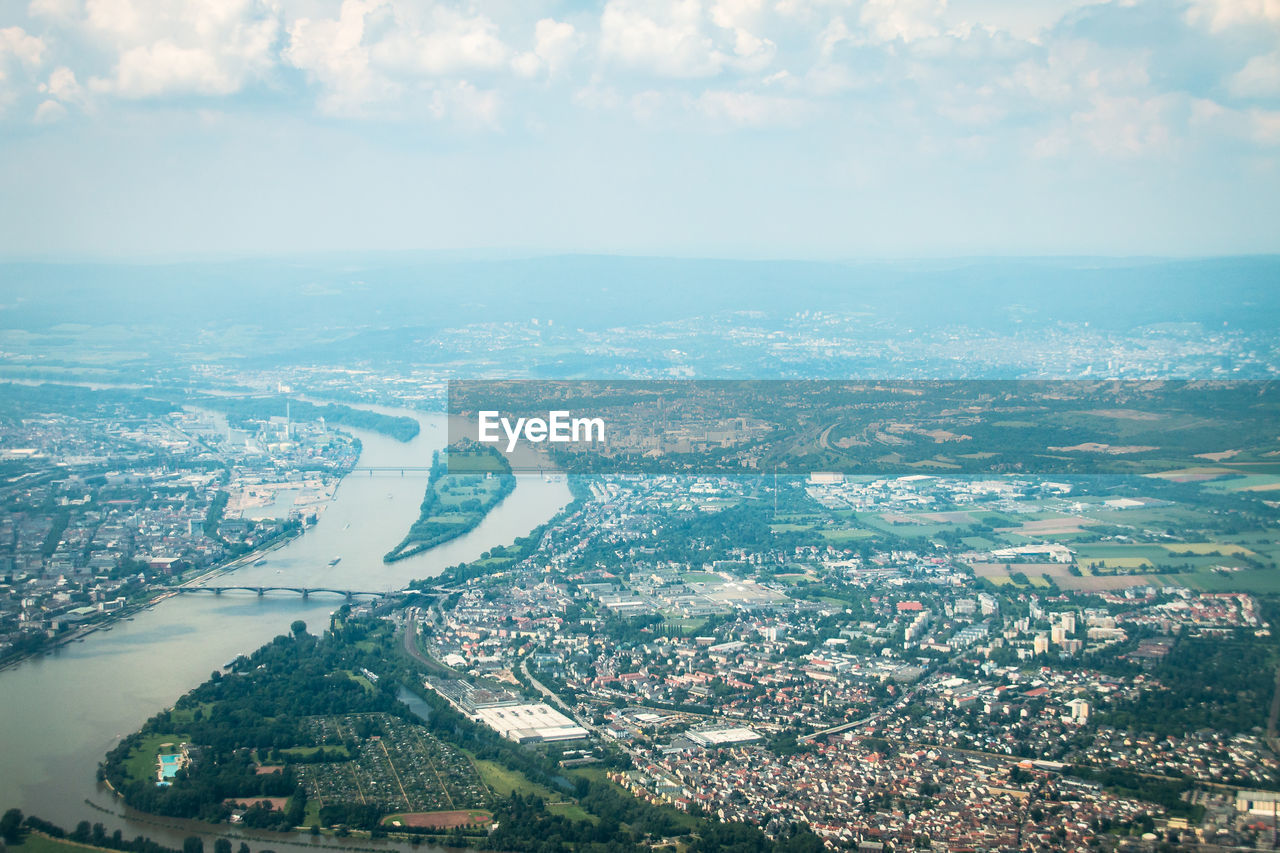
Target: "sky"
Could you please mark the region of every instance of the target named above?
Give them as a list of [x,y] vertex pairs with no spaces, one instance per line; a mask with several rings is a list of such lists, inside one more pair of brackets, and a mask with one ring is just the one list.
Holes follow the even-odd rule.
[[1280,0],[667,0],[607,0],[591,3],[533,0],[0,0],[0,255],[8,257],[140,257],[380,250],[487,250],[658,254],[730,257],[859,258],[1018,255],[1201,255],[1280,252]]

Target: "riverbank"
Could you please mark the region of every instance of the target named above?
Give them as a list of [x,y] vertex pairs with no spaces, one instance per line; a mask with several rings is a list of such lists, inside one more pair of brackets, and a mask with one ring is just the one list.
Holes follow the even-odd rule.
[[[175,585],[166,585],[163,592],[146,599],[129,604],[97,621],[57,636],[38,649],[8,658],[0,663],[0,674],[29,660],[53,653],[69,644],[81,641],[93,634],[110,630],[122,621],[126,621],[177,595],[173,587],[181,588],[197,586],[237,570],[253,563],[271,553],[285,547],[305,533],[306,527],[296,532],[278,537],[266,546],[235,558],[225,563],[205,570],[195,577],[183,580]],[[154,586],[148,588],[148,592],[157,592]]]
[[[282,840],[232,832],[197,837],[221,839],[236,843],[254,843],[263,852],[275,847],[303,847],[307,850],[330,850],[348,853],[384,853],[397,849],[394,845],[411,845],[412,849],[426,853],[441,853],[448,848],[441,848],[432,842],[448,840],[448,835],[443,833],[436,838],[420,834],[388,832],[375,840],[370,832],[355,830],[342,837],[327,828],[317,835],[306,835],[304,841],[295,837],[302,832],[280,833]],[[74,840],[65,834],[61,838],[27,827],[20,842],[0,845],[0,849],[16,853],[79,853],[83,851],[109,851],[119,853],[117,849]],[[352,841],[389,842],[383,846],[355,846]],[[340,841],[344,843],[324,843],[327,841]]]

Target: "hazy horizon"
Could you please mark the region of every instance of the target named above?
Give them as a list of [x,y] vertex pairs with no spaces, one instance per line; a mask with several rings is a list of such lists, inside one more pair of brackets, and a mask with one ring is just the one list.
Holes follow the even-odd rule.
[[394,260],[428,263],[511,261],[557,258],[590,258],[632,260],[663,260],[697,262],[826,264],[848,266],[945,266],[1003,262],[1115,266],[1156,264],[1172,262],[1199,262],[1280,258],[1280,249],[1248,252],[1126,253],[955,253],[884,255],[794,254],[744,251],[737,253],[696,252],[591,251],[556,248],[544,249],[492,246],[429,249],[417,248],[282,250],[145,251],[112,254],[108,252],[58,252],[40,253],[0,252],[0,265],[47,265],[158,266],[268,262],[331,263]]

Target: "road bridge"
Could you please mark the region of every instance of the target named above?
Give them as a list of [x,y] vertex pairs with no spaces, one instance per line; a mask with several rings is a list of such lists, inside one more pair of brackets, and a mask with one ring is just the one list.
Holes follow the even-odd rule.
[[232,592],[247,592],[262,597],[270,593],[287,593],[299,595],[305,599],[317,594],[339,595],[349,601],[359,597],[378,599],[387,594],[383,592],[352,590],[329,588],[238,585],[240,586],[193,586],[169,587],[169,591],[179,594],[208,593],[216,595]]

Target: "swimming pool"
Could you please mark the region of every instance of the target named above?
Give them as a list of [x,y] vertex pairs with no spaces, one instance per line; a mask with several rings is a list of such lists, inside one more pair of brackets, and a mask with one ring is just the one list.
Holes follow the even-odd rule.
[[159,756],[160,768],[160,779],[162,782],[173,779],[181,766],[182,756],[178,754],[165,754]]

